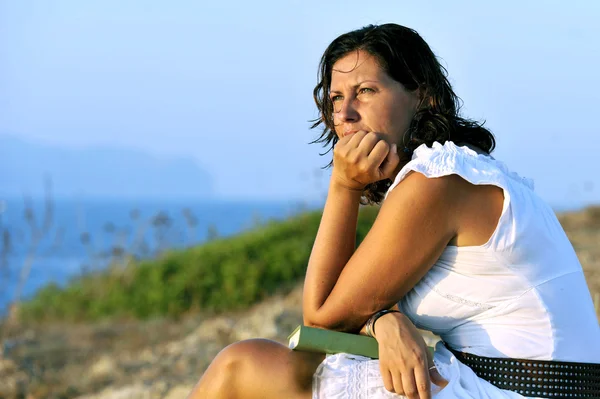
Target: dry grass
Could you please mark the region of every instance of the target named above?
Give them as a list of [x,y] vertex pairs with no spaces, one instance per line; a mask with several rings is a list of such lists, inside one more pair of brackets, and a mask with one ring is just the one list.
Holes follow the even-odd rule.
[[595,301],[597,314],[600,318],[600,206],[590,206],[579,212],[563,213],[558,215],[560,221],[576,251],[583,268],[589,288]]

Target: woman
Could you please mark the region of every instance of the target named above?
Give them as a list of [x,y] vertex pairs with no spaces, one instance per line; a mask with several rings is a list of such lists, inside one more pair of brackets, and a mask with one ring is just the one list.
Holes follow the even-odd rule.
[[[291,351],[282,345],[264,340],[250,340],[228,346],[216,357],[190,396],[196,398],[381,398],[405,396],[411,398],[481,398],[560,397],[566,392],[571,397],[599,397],[600,389],[600,337],[600,330],[579,261],[552,210],[533,193],[531,182],[516,175],[489,155],[496,143],[491,133],[480,125],[460,117],[458,100],[433,52],[415,31],[395,24],[370,26],[342,35],[332,42],[321,59],[320,80],[313,93],[321,116],[315,126],[325,125],[320,141],[333,146],[331,181],[322,219],[310,259],[304,287],[303,310],[305,324],[334,330],[366,333],[377,338],[380,349],[379,361],[345,354],[327,356]],[[355,249],[356,222],[361,198],[370,203],[383,202],[374,226],[359,247]],[[434,332],[442,338],[431,360],[416,327]],[[379,312],[397,305],[400,312]],[[566,367],[571,377],[562,376]]]

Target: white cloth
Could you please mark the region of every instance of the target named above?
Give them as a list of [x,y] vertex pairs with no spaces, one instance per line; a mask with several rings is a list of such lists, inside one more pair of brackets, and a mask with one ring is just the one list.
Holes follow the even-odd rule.
[[[430,148],[424,145],[416,149],[412,159],[399,173],[389,190],[393,189],[412,171],[434,178],[455,174],[475,185],[494,185],[502,188],[504,195],[503,210],[496,229],[487,243],[481,246],[461,247],[448,246],[423,279],[397,304],[418,328],[432,331],[454,349],[482,356],[600,363],[600,330],[590,294],[577,256],[551,208],[533,192],[533,183],[508,170],[504,164],[487,155],[479,154],[470,149],[447,142],[443,145],[437,142]],[[327,357],[317,370],[313,379],[313,399],[349,398],[392,398],[401,397],[385,390],[379,371],[378,361],[344,354]],[[450,382],[442,391],[433,390],[435,398],[521,398],[518,394],[500,389],[480,379],[442,346],[437,345],[434,359],[440,373]]]
[[[313,398],[324,399],[388,399],[405,397],[390,392],[385,389],[379,368],[379,362],[365,357],[346,354],[329,355],[319,366],[315,373],[313,380]],[[432,396],[436,399],[463,399],[467,398],[480,399],[511,399],[522,398],[522,396],[516,393],[496,388],[488,382],[477,377],[470,368],[461,363],[441,344],[437,345],[434,361],[439,372],[449,383],[442,389],[432,384]]]

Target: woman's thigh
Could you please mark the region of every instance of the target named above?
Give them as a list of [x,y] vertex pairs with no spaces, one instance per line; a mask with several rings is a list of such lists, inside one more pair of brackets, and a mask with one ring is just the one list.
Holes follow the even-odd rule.
[[312,395],[312,377],[317,367],[324,360],[324,355],[305,352],[296,352],[276,342],[264,339],[253,339],[232,344],[221,351],[213,361],[200,380],[190,398],[265,398],[287,398],[310,399]]

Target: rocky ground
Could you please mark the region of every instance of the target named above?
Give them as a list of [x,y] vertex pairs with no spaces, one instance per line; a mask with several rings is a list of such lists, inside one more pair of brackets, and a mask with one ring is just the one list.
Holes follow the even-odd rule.
[[[247,311],[212,317],[193,315],[177,320],[157,320],[142,322],[129,321],[115,322],[109,324],[20,327],[6,343],[4,349],[4,358],[0,360],[0,398],[77,398],[86,399],[165,398],[172,399],[185,398],[208,364],[221,348],[234,341],[254,337],[263,337],[285,342],[287,336],[301,321],[301,286],[290,293],[273,297]],[[588,283],[597,303],[600,303],[600,206],[580,212],[560,215],[560,220],[576,250],[585,270]],[[436,340],[429,335],[428,340]]]
[[301,321],[301,286],[288,294],[275,296],[245,312],[203,319],[199,316],[190,316],[179,321],[159,320],[144,322],[127,322],[88,326],[47,326],[43,328],[30,328],[18,336],[18,342],[13,341],[7,358],[0,363],[0,392],[6,397],[18,397],[19,392],[26,393],[29,398],[63,397],[94,398],[185,398],[212,358],[226,345],[239,340],[256,337],[263,337],[285,342],[286,337]]

